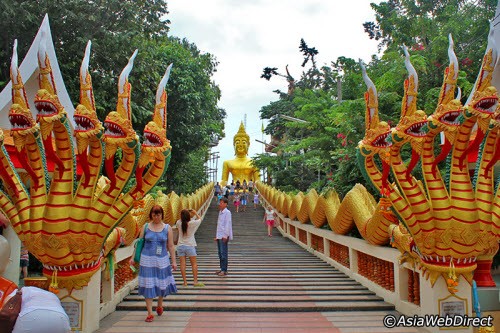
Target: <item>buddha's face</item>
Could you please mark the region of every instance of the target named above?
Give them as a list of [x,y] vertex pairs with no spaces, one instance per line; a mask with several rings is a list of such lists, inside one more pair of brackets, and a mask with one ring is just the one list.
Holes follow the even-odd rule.
[[246,156],[248,152],[248,148],[249,144],[248,140],[245,137],[239,136],[235,138],[234,143],[235,154],[239,157]]

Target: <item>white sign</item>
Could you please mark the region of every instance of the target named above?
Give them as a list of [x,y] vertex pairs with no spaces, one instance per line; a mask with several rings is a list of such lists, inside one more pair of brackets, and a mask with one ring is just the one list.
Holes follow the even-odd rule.
[[82,315],[81,302],[77,301],[61,301],[61,304],[69,318],[70,324],[71,329],[72,327],[72,331],[79,330],[81,329]]
[[465,301],[459,300],[455,300],[451,301],[442,301],[440,304],[440,315],[443,317],[448,316],[452,317],[457,316],[463,316],[467,314],[466,312],[465,305]]

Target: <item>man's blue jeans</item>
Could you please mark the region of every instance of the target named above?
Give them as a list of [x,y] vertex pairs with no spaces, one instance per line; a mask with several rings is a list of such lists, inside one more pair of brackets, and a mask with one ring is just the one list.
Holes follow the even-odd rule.
[[228,260],[228,242],[225,242],[221,239],[217,239],[218,251],[219,258],[220,262],[220,270],[223,272],[227,272]]

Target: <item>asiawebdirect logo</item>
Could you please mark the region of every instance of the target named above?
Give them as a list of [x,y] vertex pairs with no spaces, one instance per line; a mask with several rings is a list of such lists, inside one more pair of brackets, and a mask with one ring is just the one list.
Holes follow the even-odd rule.
[[470,317],[466,315],[460,316],[450,316],[440,317],[439,315],[409,316],[402,315],[398,317],[391,314],[385,316],[383,320],[384,326],[388,328],[401,327],[478,327],[491,327],[492,325],[493,317],[491,316],[481,318],[477,317]]

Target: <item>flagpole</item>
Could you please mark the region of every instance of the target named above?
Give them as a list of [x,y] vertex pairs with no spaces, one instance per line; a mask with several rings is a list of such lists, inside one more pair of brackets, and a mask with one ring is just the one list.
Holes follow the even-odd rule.
[[[265,142],[264,139],[264,125],[262,120],[261,131],[261,133],[262,141]],[[261,181],[265,182],[265,176],[263,171],[262,173],[262,177]],[[262,146],[262,154],[264,154],[264,150],[266,145],[264,143]]]

